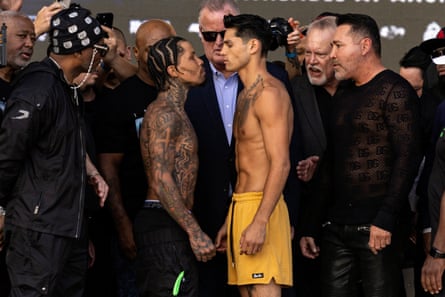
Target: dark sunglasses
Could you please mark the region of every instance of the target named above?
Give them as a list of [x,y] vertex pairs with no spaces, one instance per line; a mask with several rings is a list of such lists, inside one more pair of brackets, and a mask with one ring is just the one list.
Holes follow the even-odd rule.
[[109,47],[107,45],[103,44],[95,44],[94,43],[93,48],[96,49],[100,56],[103,57],[106,55],[109,49]]
[[220,38],[224,38],[225,32],[226,32],[225,30],[217,32],[216,31],[212,31],[202,32],[201,33],[205,41],[209,42],[213,42],[216,41],[218,34],[222,37]]
[[445,47],[441,47],[443,48],[439,48],[434,50],[433,51],[431,55],[431,58],[435,58],[445,55]]

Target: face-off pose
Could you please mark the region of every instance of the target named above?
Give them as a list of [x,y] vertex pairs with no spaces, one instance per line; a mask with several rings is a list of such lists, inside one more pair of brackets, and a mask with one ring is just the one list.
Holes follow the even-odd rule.
[[[221,250],[227,248],[229,264],[229,283],[239,285],[241,296],[281,296],[281,285],[287,286],[292,285],[292,271],[290,241],[290,225],[286,204],[281,196],[290,168],[289,147],[293,123],[293,114],[290,99],[283,84],[266,71],[266,55],[270,43],[271,33],[267,21],[260,17],[252,15],[240,15],[238,16],[226,16],[224,20],[226,31],[222,53],[227,71],[237,71],[246,88],[239,95],[235,116],[233,132],[236,140],[236,165],[238,176],[230,210],[225,224],[219,232],[216,243]],[[223,243],[227,238],[227,246]]]
[[161,267],[170,267],[165,271],[150,270],[153,274],[147,275],[146,279],[151,285],[146,289],[157,293],[164,292],[169,293],[179,274],[184,270],[184,280],[180,288],[182,296],[196,296],[198,283],[196,261],[208,261],[215,255],[216,251],[211,239],[202,231],[196,220],[190,211],[193,206],[195,186],[198,166],[197,149],[197,140],[192,126],[184,110],[184,105],[189,88],[203,83],[205,78],[205,72],[202,66],[203,62],[197,57],[191,43],[179,37],[170,37],[157,42],[149,51],[148,66],[151,75],[159,91],[157,99],[149,105],[145,114],[141,131],[141,150],[149,185],[146,202],[152,205],[151,210],[152,214],[147,220],[153,231],[146,235],[146,242],[153,242],[159,252],[151,259]]

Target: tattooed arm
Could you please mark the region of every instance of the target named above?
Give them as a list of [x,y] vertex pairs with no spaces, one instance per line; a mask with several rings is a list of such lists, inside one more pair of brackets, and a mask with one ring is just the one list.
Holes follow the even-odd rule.
[[205,262],[211,259],[216,253],[215,247],[211,240],[201,229],[190,211],[186,205],[186,196],[191,193],[181,193],[181,190],[190,191],[194,191],[193,187],[189,187],[183,184],[189,182],[179,177],[189,175],[196,175],[197,164],[190,157],[192,153],[191,148],[196,145],[192,137],[186,137],[190,133],[175,112],[167,112],[163,109],[154,110],[149,108],[144,118],[141,134],[141,146],[142,156],[146,172],[149,177],[150,188],[149,192],[153,193],[158,198],[165,209],[169,214],[188,234],[191,246],[197,260]]

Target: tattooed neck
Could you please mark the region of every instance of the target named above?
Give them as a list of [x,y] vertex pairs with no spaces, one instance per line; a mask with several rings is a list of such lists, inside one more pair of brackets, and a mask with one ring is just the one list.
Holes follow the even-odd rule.
[[171,103],[176,107],[182,109],[183,109],[186,98],[188,93],[189,87],[175,80],[171,80],[170,86],[166,92],[166,100]]
[[251,85],[252,86],[248,86],[250,87],[248,88],[243,89],[246,90],[243,92],[247,95],[248,94],[258,86],[258,84],[263,83],[263,79],[261,75],[258,75],[256,79]]

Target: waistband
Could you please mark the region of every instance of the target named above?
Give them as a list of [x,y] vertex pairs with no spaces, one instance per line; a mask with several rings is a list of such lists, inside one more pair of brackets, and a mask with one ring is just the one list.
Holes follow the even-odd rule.
[[162,209],[163,207],[159,200],[145,200],[144,203],[143,208],[157,208]]
[[[261,200],[263,196],[263,192],[246,192],[244,193],[233,193],[232,200],[233,201],[242,201],[257,200]],[[281,199],[283,199],[283,195],[281,193],[280,198]]]

